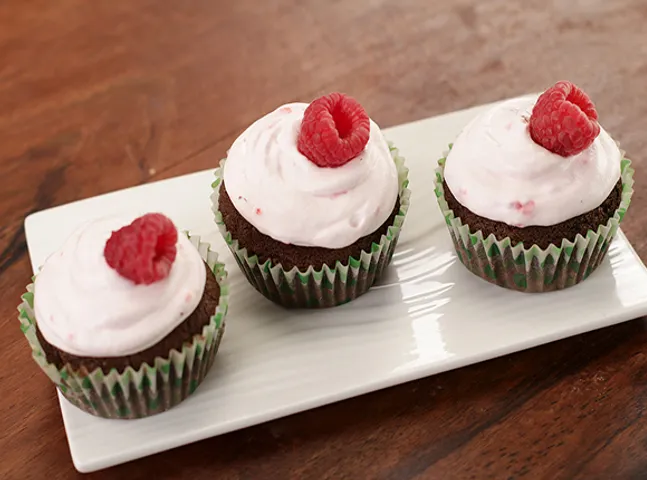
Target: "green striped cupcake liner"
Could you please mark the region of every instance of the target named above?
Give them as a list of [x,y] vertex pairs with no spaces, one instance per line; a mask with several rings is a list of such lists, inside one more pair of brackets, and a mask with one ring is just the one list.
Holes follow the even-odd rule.
[[633,192],[633,171],[630,160],[623,158],[621,162],[622,193],[620,206],[606,224],[598,226],[597,231],[589,230],[585,237],[579,234],[573,239],[563,239],[560,246],[553,244],[542,250],[537,244],[526,248],[521,242],[513,244],[510,238],[497,239],[493,233],[485,237],[482,231],[474,232],[457,217],[449,207],[444,195],[444,168],[447,155],[438,161],[435,178],[435,193],[459,259],[470,272],[489,282],[509,289],[531,293],[554,291],[570,287],[586,279],[602,262],[625,214],[629,206]]
[[220,287],[220,299],[215,312],[202,332],[183,344],[182,351],[172,349],[167,358],[157,357],[152,366],[145,363],[138,368],[128,367],[121,373],[114,369],[106,372],[99,368],[89,372],[85,369],[74,370],[68,364],[60,369],[55,365],[48,362],[36,335],[36,321],[33,308],[35,291],[33,283],[27,286],[27,293],[22,295],[22,302],[18,307],[21,329],[31,347],[34,360],[69,401],[81,410],[99,417],[121,419],[133,419],[146,417],[168,410],[192,394],[201,383],[212,365],[225,329],[225,317],[228,309],[229,291],[225,266],[218,261],[218,256],[207,243],[201,242],[199,236],[188,236],[214,274]]
[[408,188],[408,169],[395,146],[389,145],[390,151],[398,171],[400,208],[386,234],[382,236],[380,242],[372,244],[370,251],[362,251],[359,258],[349,257],[346,262],[338,261],[334,266],[326,265],[317,270],[312,266],[301,272],[296,266],[288,271],[282,268],[281,264],[273,264],[269,259],[261,263],[257,255],[249,251],[235,239],[225,226],[219,207],[219,192],[222,181],[223,169],[226,159],[222,160],[215,172],[216,179],[212,184],[213,191],[211,198],[215,221],[225,241],[242,271],[251,285],[268,299],[280,305],[290,308],[327,308],[346,303],[367,292],[384,271],[390,262],[410,203],[410,192]]

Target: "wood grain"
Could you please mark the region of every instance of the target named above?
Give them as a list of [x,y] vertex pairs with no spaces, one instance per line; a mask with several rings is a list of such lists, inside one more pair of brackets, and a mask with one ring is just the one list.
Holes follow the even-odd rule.
[[[603,125],[618,139],[638,166],[637,185],[646,183],[643,160],[647,146],[647,46],[644,25],[647,21],[647,3],[642,0],[588,0],[529,2],[522,0],[334,0],[216,1],[133,0],[126,2],[71,0],[5,0],[0,6],[0,325],[4,336],[0,350],[6,366],[0,372],[0,479],[75,479],[54,390],[35,364],[17,326],[15,307],[30,274],[22,222],[27,213],[113,190],[211,167],[245,126],[278,104],[338,89],[357,96],[382,127],[544,88],[563,77],[581,85],[595,99]],[[542,478],[642,478],[647,470],[647,419],[643,418],[647,396],[647,329],[644,320],[635,321],[219,437],[91,475],[85,478],[303,479]],[[647,260],[647,197],[639,186],[623,228],[643,259]]]

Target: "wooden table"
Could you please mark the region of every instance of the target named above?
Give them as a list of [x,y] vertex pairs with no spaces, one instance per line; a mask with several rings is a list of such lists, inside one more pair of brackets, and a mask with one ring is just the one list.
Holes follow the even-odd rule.
[[[212,167],[245,126],[277,105],[339,89],[357,97],[382,127],[542,89],[563,77],[578,83],[595,99],[603,125],[619,140],[637,165],[638,189],[623,229],[643,259],[647,260],[647,203],[643,163],[647,146],[647,33],[647,3],[643,0],[529,2],[525,0],[280,0],[193,1],[7,0],[0,3],[0,323],[2,328],[0,384],[0,479],[75,479],[54,389],[32,361],[17,324],[15,308],[30,274],[22,222],[27,213],[105,192]],[[302,479],[637,478],[647,470],[647,419],[643,418],[647,393],[647,333],[644,319],[620,325],[219,437],[91,475],[86,478]]]

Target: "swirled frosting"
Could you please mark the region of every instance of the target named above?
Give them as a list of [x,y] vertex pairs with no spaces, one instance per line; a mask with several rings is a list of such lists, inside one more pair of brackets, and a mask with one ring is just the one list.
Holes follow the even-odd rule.
[[134,218],[104,218],[84,225],[69,237],[61,249],[49,257],[35,279],[34,296],[34,310],[39,331],[49,343],[70,354],[87,357],[114,357],[138,353],[156,344],[174,329],[195,310],[202,297],[206,281],[206,270],[200,254],[184,234],[178,233],[177,255],[167,278],[149,285],[137,285],[121,276],[106,263],[103,253],[105,244],[112,232],[130,223]]
[[297,137],[307,103],[294,103],[285,105],[256,121],[236,139],[228,153],[224,169],[224,186],[235,207],[242,216],[262,233],[282,243],[312,247],[341,248],[352,244],[360,238],[374,232],[387,220],[395,205],[398,192],[398,180],[397,171],[388,146],[378,126],[371,120],[369,140],[364,150],[347,164],[337,168],[320,168],[297,150]]
[[528,121],[537,97],[529,96],[503,102],[472,120],[457,138],[446,160],[444,175],[447,186],[461,204],[479,216],[518,227],[554,225],[593,210],[604,202],[620,178],[621,153],[615,141],[603,129],[590,147],[577,155],[562,157],[547,150],[533,141],[528,132]]

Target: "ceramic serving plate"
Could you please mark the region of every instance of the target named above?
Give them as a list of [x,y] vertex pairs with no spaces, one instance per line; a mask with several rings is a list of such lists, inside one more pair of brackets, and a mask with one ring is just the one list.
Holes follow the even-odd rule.
[[[366,295],[339,308],[321,311],[286,311],[270,303],[246,282],[221,238],[213,221],[209,198],[213,171],[205,171],[103,195],[33,214],[25,222],[28,248],[34,270],[59,246],[78,224],[94,217],[120,212],[139,213],[158,210],[170,216],[179,227],[201,235],[219,251],[230,272],[231,303],[225,336],[211,373],[192,397],[167,413],[136,421],[98,419],[78,410],[58,395],[74,466],[82,473],[97,470],[210,437],[379,389],[496,357],[647,314],[647,271],[621,231],[611,247],[607,259],[586,282],[565,291],[533,295],[503,290],[472,275],[458,262],[433,193],[435,162],[463,127],[483,106],[391,128],[384,133],[399,147],[410,169],[411,205],[392,265],[385,278]],[[33,381],[48,381],[44,375]],[[214,153],[214,167],[220,158]]]

